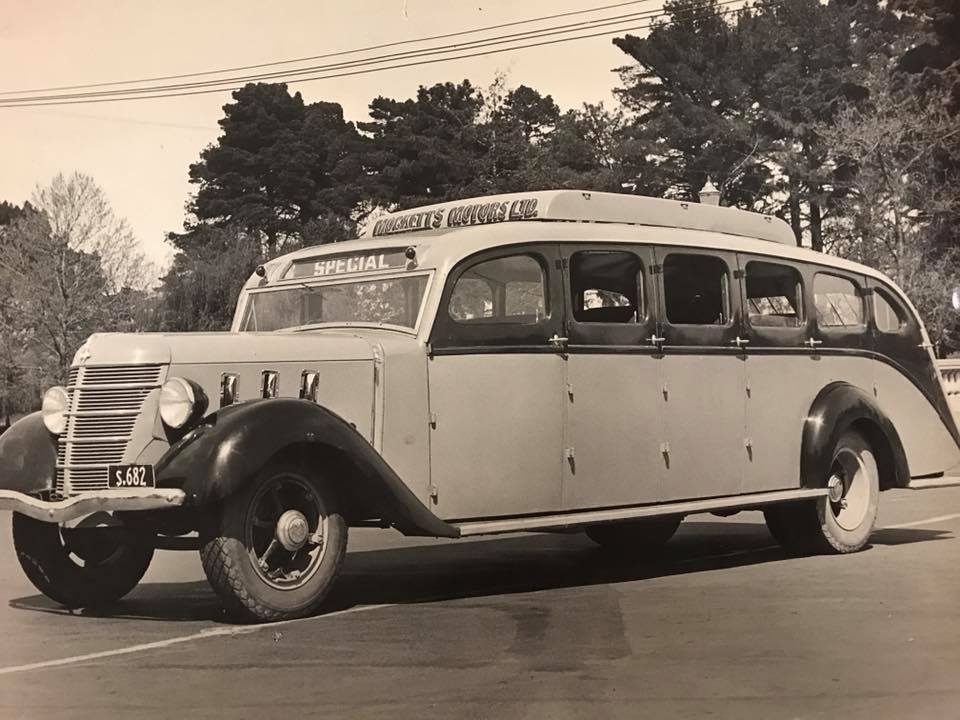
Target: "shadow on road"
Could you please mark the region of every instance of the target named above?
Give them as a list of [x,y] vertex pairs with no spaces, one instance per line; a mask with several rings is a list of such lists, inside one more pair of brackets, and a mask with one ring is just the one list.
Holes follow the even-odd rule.
[[[327,612],[374,604],[409,604],[625,582],[792,560],[790,556],[775,545],[762,524],[693,522],[683,525],[679,533],[663,550],[651,555],[611,554],[600,549],[581,534],[547,534],[362,551],[348,553],[342,574],[324,608]],[[205,582],[146,583],[107,612],[82,612],[87,617],[177,622],[192,621],[224,621],[219,602]],[[888,546],[952,538],[951,531],[904,528],[876,530],[871,544]],[[12,599],[9,606],[21,610],[62,614],[69,612],[41,595]]]

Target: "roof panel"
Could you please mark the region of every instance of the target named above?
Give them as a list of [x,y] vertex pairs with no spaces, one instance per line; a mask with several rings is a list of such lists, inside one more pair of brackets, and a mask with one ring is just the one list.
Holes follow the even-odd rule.
[[505,222],[551,221],[630,224],[709,231],[760,239],[795,246],[794,234],[786,223],[775,217],[736,209],[632,195],[574,190],[558,190],[488,196],[427,206],[391,214],[377,221],[363,234],[366,239]]

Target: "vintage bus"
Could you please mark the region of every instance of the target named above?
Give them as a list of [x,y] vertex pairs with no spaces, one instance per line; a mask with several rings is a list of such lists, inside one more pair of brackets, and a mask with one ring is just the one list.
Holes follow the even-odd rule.
[[389,215],[373,223],[362,239],[301,250],[259,266],[242,290],[230,333],[94,334],[78,351],[66,386],[47,391],[41,412],[20,420],[0,440],[0,507],[13,510],[14,543],[25,573],[41,591],[67,607],[102,605],[120,598],[139,582],[156,548],[198,548],[211,585],[233,617],[258,622],[316,612],[339,572],[350,526],[392,527],[404,534],[455,538],[507,532],[582,530],[602,547],[641,554],[667,541],[686,515],[762,509],[773,536],[793,553],[846,553],[864,548],[874,527],[882,490],[915,486],[958,463],[958,434],[922,322],[906,296],[881,272],[797,247],[790,229],[777,218],[731,209],[632,196],[563,190],[463,200]]

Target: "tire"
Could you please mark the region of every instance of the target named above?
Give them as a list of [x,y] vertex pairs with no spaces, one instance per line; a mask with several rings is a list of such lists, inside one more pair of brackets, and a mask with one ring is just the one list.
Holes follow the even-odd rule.
[[830,472],[824,483],[835,488],[835,493],[812,501],[771,507],[763,512],[771,534],[785,549],[796,554],[824,553],[829,554],[843,554],[859,551],[866,545],[876,523],[879,503],[879,474],[873,450],[866,438],[855,430],[849,430],[840,437],[834,449]]
[[655,549],[664,545],[675,533],[683,518],[678,516],[591,526],[587,527],[585,532],[590,539],[608,551],[624,552],[646,549]]
[[336,579],[346,551],[348,533],[347,524],[339,511],[335,491],[325,479],[295,463],[281,460],[268,463],[242,491],[228,499],[222,508],[215,534],[204,541],[200,552],[203,567],[209,582],[231,618],[245,622],[269,622],[307,616],[319,608]]
[[69,608],[91,608],[108,606],[129,593],[140,581],[148,568],[154,553],[152,538],[124,527],[71,529],[62,528],[56,524],[43,522],[14,512],[12,522],[14,545],[20,564],[31,583],[47,597]]

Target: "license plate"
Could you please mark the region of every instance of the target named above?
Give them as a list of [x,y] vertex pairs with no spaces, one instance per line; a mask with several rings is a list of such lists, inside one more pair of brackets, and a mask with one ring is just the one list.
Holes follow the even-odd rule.
[[108,470],[109,479],[107,484],[111,488],[155,488],[154,470],[152,465],[130,465],[109,465]]

